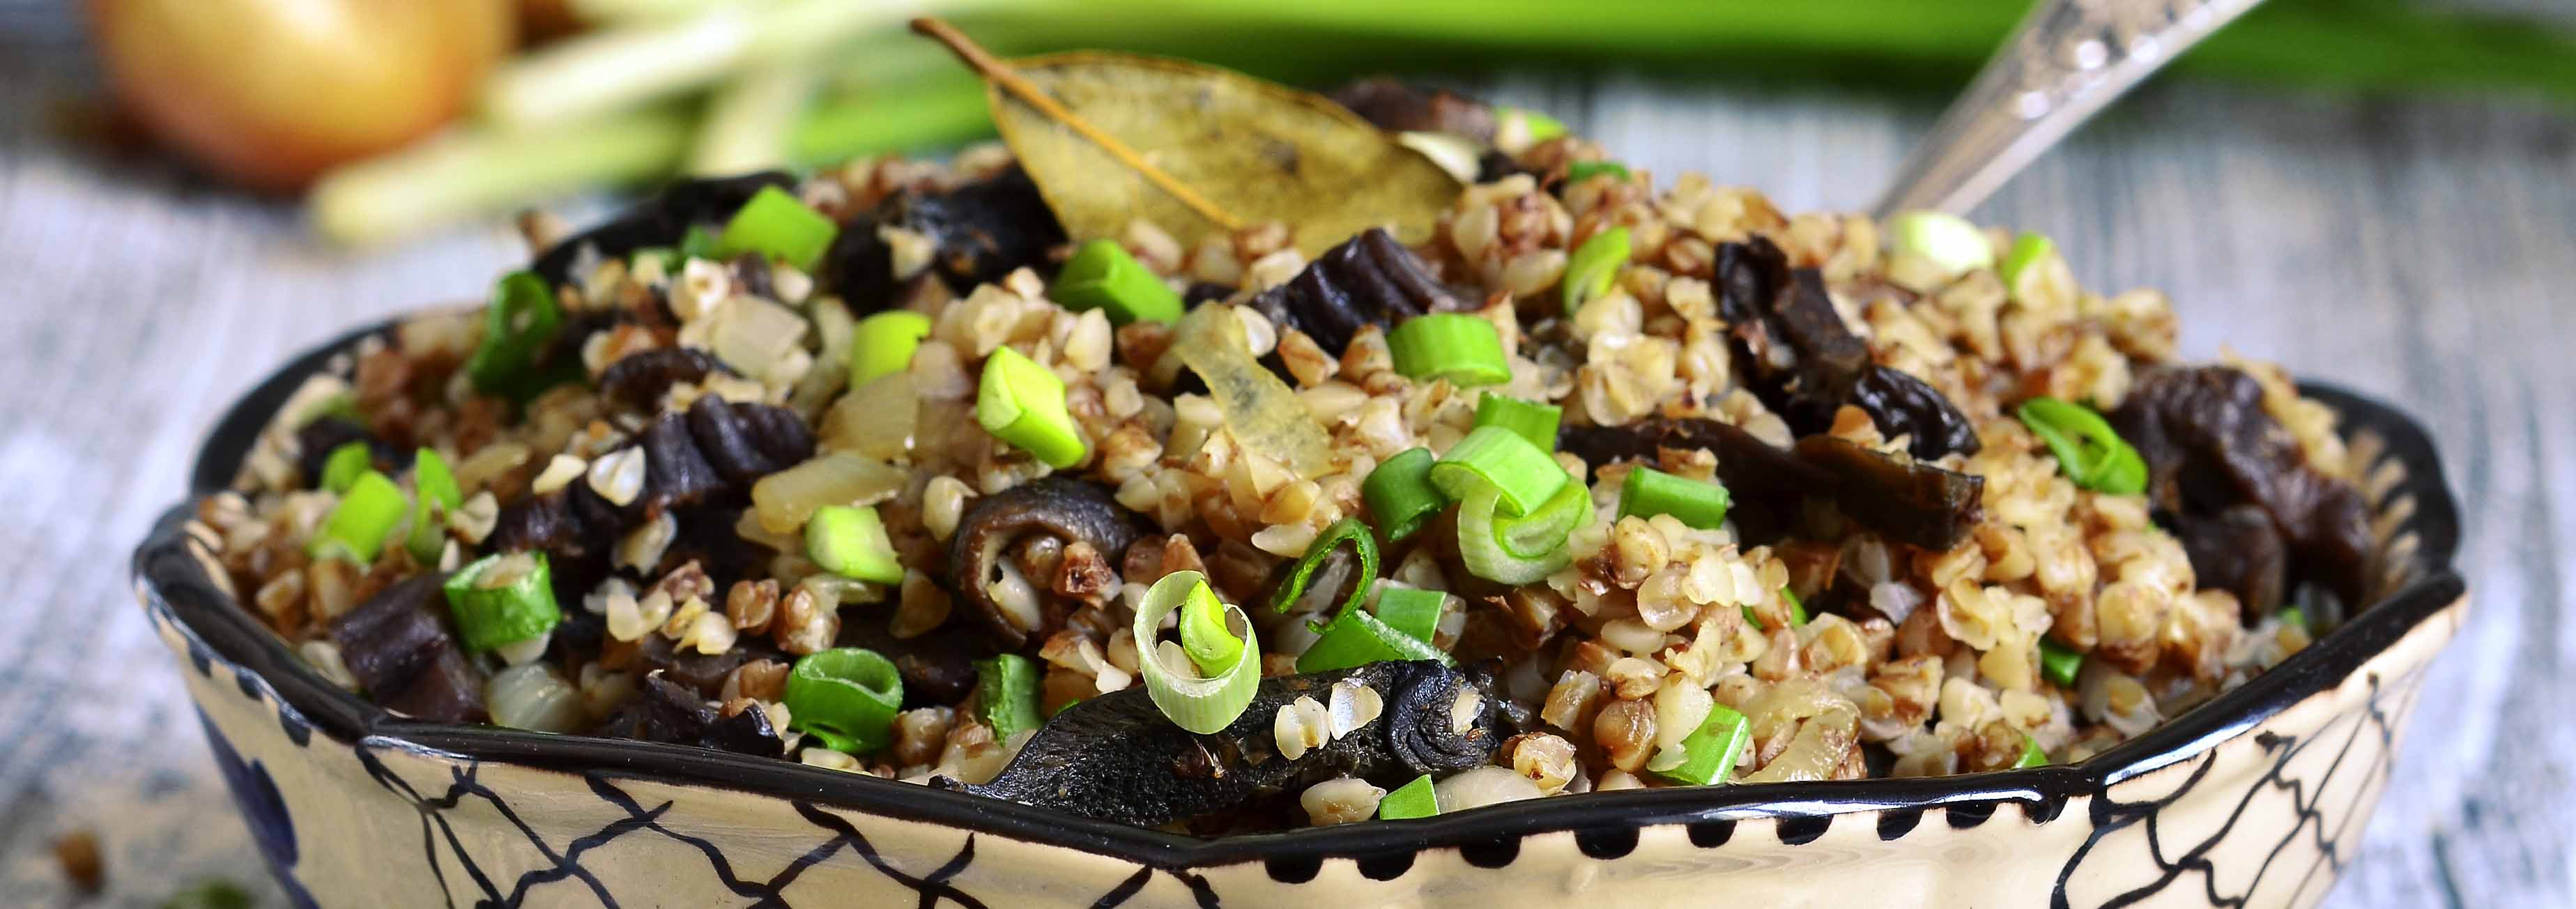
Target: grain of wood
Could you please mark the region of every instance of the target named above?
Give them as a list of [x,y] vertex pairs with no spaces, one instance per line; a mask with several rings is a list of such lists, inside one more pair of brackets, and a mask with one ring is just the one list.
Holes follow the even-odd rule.
[[[2576,733],[2562,706],[2576,699],[2576,627],[2559,610],[2576,599],[2576,395],[2576,254],[2566,238],[2576,210],[2576,114],[2504,101],[2451,104],[2245,93],[2203,85],[2151,86],[2009,186],[1976,217],[2051,233],[2089,287],[2163,287],[2183,314],[2185,352],[2210,357],[2226,345],[2396,402],[2433,428],[2470,521],[2461,560],[2478,604],[2457,646],[2436,665],[2388,794],[2330,906],[2562,906],[2576,903],[2576,793],[2570,790]],[[110,904],[149,904],[202,877],[225,876],[278,903],[239,829],[172,668],[126,590],[123,558],[150,518],[180,493],[184,464],[218,406],[287,354],[356,323],[428,301],[473,297],[519,253],[498,225],[354,257],[312,247],[290,208],[213,191],[162,166],[114,161],[65,147],[44,132],[47,110],[89,81],[59,4],[0,0],[0,270],[0,575],[15,580],[1,612],[0,716],[0,905],[60,905],[69,898],[46,847],[64,829],[95,828],[107,853]],[[1634,78],[1505,81],[1488,87],[1498,99],[1554,111],[1628,160],[1667,179],[1687,168],[1766,189],[1788,209],[1866,206],[1935,110],[1922,96],[1897,98],[1808,87],[1680,87]]]

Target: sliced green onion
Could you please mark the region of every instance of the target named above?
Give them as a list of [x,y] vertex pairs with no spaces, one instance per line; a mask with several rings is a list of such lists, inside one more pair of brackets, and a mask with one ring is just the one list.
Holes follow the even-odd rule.
[[1803,626],[1810,620],[1810,616],[1802,600],[1791,590],[1784,586],[1779,591],[1789,607],[1792,626]]
[[1405,635],[1427,642],[1433,641],[1447,596],[1439,591],[1388,585],[1379,589],[1374,613],[1386,626]]
[[308,547],[308,554],[317,559],[336,557],[346,558],[362,565],[372,564],[384,541],[403,516],[408,504],[401,490],[380,472],[368,470],[351,484],[316,531]]
[[906,370],[922,339],[930,333],[933,324],[927,315],[909,310],[888,310],[873,314],[857,322],[854,329],[850,357],[850,386],[855,388],[875,379]]
[[1449,501],[1430,481],[1429,472],[1437,459],[1427,448],[1414,448],[1400,453],[1377,466],[1362,483],[1362,497],[1368,511],[1390,542],[1400,541],[1412,535],[1431,517],[1446,507]]
[[860,580],[891,584],[903,582],[904,572],[881,519],[873,506],[826,505],[815,509],[805,529],[808,556],[818,566],[835,574]]
[[1228,627],[1229,612],[1210,587],[1203,583],[1192,587],[1180,610],[1179,633],[1184,652],[1204,677],[1222,677],[1245,657],[1244,640],[1235,636]]
[[2061,687],[2072,688],[2076,686],[2085,654],[2052,639],[2042,637],[2039,643],[2043,674],[2049,681]]
[[1568,164],[1567,181],[1569,185],[1579,183],[1599,174],[1608,174],[1623,182],[1631,178],[1631,172],[1622,164],[1615,161],[1578,161]]
[[1424,774],[1384,796],[1379,804],[1378,815],[1381,820],[1400,820],[1429,817],[1437,814],[1437,802],[1431,775]]
[[1038,715],[1039,676],[1033,663],[1025,657],[1015,654],[1003,654],[975,662],[979,679],[978,692],[978,718],[991,730],[995,740],[1006,742],[1021,731],[1034,729],[1042,723]]
[[373,468],[371,454],[366,442],[348,442],[335,448],[327,455],[319,482],[319,487],[335,494],[345,493],[358,478]]
[[684,233],[678,252],[684,261],[690,259],[718,260],[723,256],[719,253],[720,241],[716,232],[704,225],[692,224]]
[[1346,543],[1350,545],[1359,563],[1350,595],[1333,610],[1335,614],[1352,609],[1363,600],[1377,576],[1379,568],[1379,551],[1368,526],[1354,518],[1343,518],[1330,526],[1314,540],[1291,571],[1286,581],[1276,588],[1270,604],[1274,611],[1285,612],[1306,593],[1313,574],[1331,553]]
[[2046,753],[2028,733],[2024,733],[2025,746],[2012,768],[2017,769],[2035,768],[2048,765],[2050,761]]
[[802,203],[795,195],[773,184],[760,189],[734,214],[717,237],[714,251],[717,258],[731,258],[746,252],[782,262],[811,273],[834,241],[838,228],[833,220]]
[[899,671],[892,661],[875,651],[850,646],[819,651],[799,658],[789,673],[782,700],[789,710],[790,728],[813,736],[833,750],[856,754],[879,751],[892,743],[894,722],[904,694]]
[[2118,436],[2101,415],[2084,406],[2048,397],[2035,397],[2023,403],[2016,414],[2047,445],[2070,480],[2083,488],[2119,495],[2141,493],[2146,487],[2146,466],[2138,452]]
[[563,315],[552,290],[543,279],[530,272],[518,270],[501,277],[486,308],[484,336],[466,361],[465,369],[475,388],[482,393],[531,397],[543,388],[532,386],[546,379],[536,373],[537,358],[553,341],[562,328]]
[[2018,299],[2021,295],[2021,282],[2026,274],[2054,251],[2053,241],[2045,235],[2024,230],[2018,234],[2000,269],[2000,276],[2009,295]]
[[2303,609],[2299,607],[2294,606],[2281,609],[2276,615],[2283,626],[2297,628],[2303,633],[2312,633],[2309,620]]
[[1730,503],[1730,496],[1725,487],[1719,484],[1688,479],[1642,466],[1632,467],[1623,483],[1619,513],[1623,516],[1651,517],[1655,515],[1668,515],[1693,528],[1704,529],[1716,528],[1724,522]]
[[1994,263],[1992,246],[1983,231],[1964,219],[1948,213],[1924,210],[1897,213],[1887,224],[1893,252],[1924,258],[1952,275],[1976,269],[1991,267]]
[[1384,661],[1434,660],[1448,666],[1454,658],[1425,639],[1396,629],[1366,609],[1350,609],[1323,626],[1310,625],[1319,635],[1318,640],[1299,656],[1295,667],[1302,673],[1334,671]]
[[1229,629],[1238,622],[1243,629],[1242,657],[1227,672],[1215,677],[1179,676],[1162,658],[1157,636],[1163,619],[1184,604],[1205,581],[1203,573],[1187,570],[1170,573],[1150,587],[1138,609],[1131,629],[1139,648],[1139,672],[1156,707],[1176,724],[1193,733],[1212,734],[1224,729],[1245,711],[1258,689],[1261,660],[1249,656],[1260,652],[1255,632],[1239,607],[1227,606]]
[[1183,301],[1156,274],[1133,258],[1117,241],[1099,238],[1083,244],[1061,270],[1048,296],[1069,311],[1102,309],[1113,324],[1122,326],[1141,320],[1176,324],[1183,314]]
[[1572,529],[1590,516],[1589,496],[1582,486],[1570,482],[1537,511],[1519,520],[1496,516],[1501,492],[1490,484],[1470,493],[1462,502],[1457,520],[1460,558],[1471,574],[1502,584],[1531,584],[1571,563],[1571,553],[1565,542]]
[[1542,142],[1567,134],[1567,128],[1561,121],[1547,114],[1525,108],[1507,107],[1498,107],[1496,111],[1498,121],[1519,118],[1526,127],[1528,137],[1532,143]]
[[1473,421],[1475,427],[1498,426],[1512,430],[1546,453],[1555,451],[1562,410],[1558,406],[1532,402],[1488,392],[1480,399]]
[[1713,705],[1703,723],[1682,742],[1685,759],[1680,766],[1656,773],[1669,780],[1692,785],[1713,785],[1726,782],[1750,739],[1749,719],[1733,708],[1720,704]]
[[1597,233],[1585,240],[1571,255],[1562,282],[1562,297],[1565,315],[1571,316],[1587,301],[1607,295],[1615,282],[1619,269],[1627,263],[1631,253],[1630,231],[1625,227],[1614,227]]
[[562,619],[553,591],[548,558],[542,551],[492,554],[465,566],[445,582],[442,589],[464,643],[472,650],[481,651],[538,637],[553,629]]
[[437,560],[445,540],[441,517],[455,511],[462,503],[462,490],[443,458],[430,448],[420,448],[415,453],[413,473],[415,496],[407,548],[417,561],[427,565]]
[[1459,441],[1428,472],[1429,481],[1449,499],[1463,501],[1475,489],[1489,485],[1500,492],[1505,515],[1519,516],[1557,493],[1571,478],[1552,456],[1512,430],[1498,426],[1477,427]]
[[1410,378],[1425,380],[1443,378],[1460,387],[1505,383],[1511,379],[1508,359],[1502,347],[1498,331],[1492,323],[1477,315],[1444,312],[1415,316],[1398,325],[1386,336],[1395,371]]
[[1051,467],[1064,468],[1080,462],[1088,451],[1065,404],[1065,384],[1054,373],[1010,347],[996,348],[983,367],[977,402],[977,419],[991,435],[1026,451]]

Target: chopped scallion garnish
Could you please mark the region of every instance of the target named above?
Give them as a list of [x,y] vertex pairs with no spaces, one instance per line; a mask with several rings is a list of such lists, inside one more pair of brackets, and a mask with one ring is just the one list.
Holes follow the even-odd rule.
[[415,453],[413,473],[415,498],[407,548],[416,560],[424,564],[434,563],[439,557],[445,537],[441,518],[459,508],[463,498],[461,488],[443,458],[431,449],[421,448]]
[[1479,486],[1492,486],[1500,493],[1504,516],[1519,516],[1556,494],[1571,479],[1556,459],[1511,429],[1499,426],[1476,427],[1428,470],[1429,481],[1449,499],[1462,501]]
[[1716,528],[1724,522],[1730,503],[1730,496],[1725,487],[1716,483],[1693,480],[1637,465],[1630,470],[1622,486],[1620,512],[1622,516],[1651,517],[1655,515],[1668,515],[1693,528],[1704,529]]
[[1658,775],[1676,782],[1697,785],[1712,785],[1726,782],[1751,737],[1749,720],[1741,712],[1722,704],[1712,705],[1706,718],[1682,743],[1685,758],[1682,764],[1669,770],[1657,771]]
[[1042,723],[1038,714],[1039,676],[1034,664],[1028,658],[1015,654],[1003,654],[974,663],[978,673],[978,717],[992,732],[995,740],[1006,742],[1021,731],[1035,729]]
[[327,455],[319,482],[319,487],[335,494],[345,493],[358,478],[372,469],[371,452],[365,442],[347,442],[335,448]]
[[1810,620],[1810,616],[1801,598],[1788,588],[1784,586],[1779,592],[1789,608],[1792,626],[1803,626]]
[[781,701],[788,707],[791,729],[807,733],[832,749],[849,753],[866,753],[883,749],[893,742],[892,727],[904,695],[900,674],[893,661],[874,651],[852,646],[819,651],[799,658],[790,671]]
[[1114,325],[1124,326],[1139,320],[1174,323],[1183,315],[1183,301],[1156,274],[1133,258],[1117,241],[1097,238],[1082,245],[1062,269],[1048,295],[1067,310],[1102,309]]
[[2025,741],[2025,746],[2012,768],[2017,769],[2035,768],[2048,765],[2050,761],[2046,753],[2031,735],[2025,732],[2023,736]]
[[1577,247],[1570,257],[1562,282],[1562,300],[1565,314],[1571,316],[1586,302],[1607,295],[1615,283],[1619,269],[1625,265],[1631,254],[1630,231],[1625,227],[1613,227],[1594,234]]
[[931,332],[932,324],[927,315],[909,310],[888,310],[873,314],[857,322],[853,331],[850,356],[850,387],[856,388],[883,376],[905,371],[920,343]]
[[977,401],[977,419],[985,429],[997,438],[1031,453],[1044,463],[1061,469],[1079,463],[1088,451],[1065,404],[1065,384],[1056,374],[1010,347],[995,348],[983,368]]
[[1567,181],[1569,185],[1582,182],[1596,175],[1608,174],[1623,182],[1631,178],[1631,172],[1622,164],[1615,161],[1577,161],[1568,164]]
[[1929,261],[1952,275],[1975,269],[1991,267],[1994,263],[1992,247],[1984,232],[1968,221],[1955,215],[1935,211],[1916,210],[1899,213],[1890,219],[1887,228],[1891,248],[1896,254],[1916,256]]
[[1432,516],[1448,506],[1448,500],[1430,481],[1429,472],[1437,459],[1427,448],[1412,448],[1380,463],[1362,483],[1362,497],[1368,511],[1391,543],[1411,536]]
[[808,555],[816,565],[835,574],[860,580],[891,584],[903,582],[903,569],[880,517],[873,506],[826,505],[815,510],[805,529]]
[[1163,657],[1158,635],[1164,618],[1182,607],[1207,582],[1200,572],[1183,570],[1169,573],[1149,588],[1131,626],[1139,651],[1139,674],[1158,709],[1182,728],[1200,734],[1212,734],[1227,727],[1242,714],[1256,693],[1260,675],[1259,644],[1250,623],[1239,607],[1226,606],[1228,629],[1240,621],[1243,658],[1236,660],[1226,673],[1213,677],[1185,674],[1187,667],[1169,665]]
[[2034,267],[2054,252],[2053,241],[2045,235],[2034,232],[2025,231],[2018,234],[2001,267],[1999,274],[2009,295],[2017,299],[2022,296],[2022,282]]
[[551,584],[549,561],[542,551],[492,554],[465,566],[447,580],[442,589],[465,645],[478,652],[535,638],[553,629],[562,619]]
[[1202,583],[1192,587],[1180,610],[1179,634],[1185,654],[1204,677],[1222,677],[1247,656],[1244,649],[1245,639],[1236,636],[1228,626],[1229,612],[1208,585]]
[[1351,668],[1377,662],[1411,660],[1435,660],[1448,665],[1453,659],[1425,638],[1417,637],[1398,630],[1365,609],[1354,608],[1346,611],[1326,625],[1312,626],[1320,637],[1297,659],[1296,668],[1301,673],[1323,672]]
[[1509,429],[1525,438],[1542,451],[1554,452],[1557,442],[1557,432],[1563,411],[1558,406],[1527,401],[1489,392],[1480,399],[1473,421],[1474,427],[1497,426]]
[[401,490],[380,472],[368,470],[352,482],[315,532],[308,546],[308,554],[315,558],[345,558],[365,565],[373,563],[385,539],[401,519],[408,504]]
[[2293,627],[2304,633],[2313,634],[2308,617],[2302,608],[2293,606],[2281,609],[2277,614],[2280,624],[2286,627]]
[[1503,584],[1533,584],[1572,562],[1566,542],[1572,531],[1593,516],[1588,489],[1569,481],[1536,510],[1517,518],[1497,514],[1501,493],[1490,483],[1465,496],[1457,520],[1459,557],[1472,575]]
[[1481,317],[1465,313],[1441,312],[1413,317],[1401,323],[1386,336],[1394,369],[1407,377],[1425,381],[1444,377],[1453,385],[1463,387],[1505,383],[1511,380],[1510,366],[1495,325]]
[[1374,614],[1389,627],[1408,636],[1427,642],[1432,641],[1447,598],[1441,591],[1386,585],[1379,590]]
[[1334,609],[1335,614],[1354,608],[1366,595],[1379,572],[1379,551],[1368,526],[1354,518],[1344,518],[1331,525],[1311,543],[1285,581],[1276,588],[1270,605],[1275,611],[1285,612],[1306,594],[1314,573],[1333,552],[1346,544],[1350,547],[1358,563],[1350,594]]
[[2024,402],[2016,414],[2046,444],[2069,479],[2083,488],[2119,495],[2140,493],[2145,490],[2147,473],[2143,459],[2135,449],[2119,437],[2102,416],[2085,406],[2048,397],[2034,397]]
[[537,360],[562,329],[563,314],[552,289],[543,279],[528,271],[517,271],[501,277],[486,308],[484,335],[464,367],[475,388],[482,393],[527,398],[542,390],[549,377],[537,373]]
[[762,187],[733,215],[715,241],[713,252],[717,258],[728,258],[749,252],[811,272],[832,243],[839,229],[832,219],[812,209],[788,191],[774,185]]
[[2043,637],[2039,643],[2043,674],[2051,683],[2070,689],[2076,686],[2084,659],[2084,654],[2053,639]]
[[1526,128],[1528,139],[1533,143],[1542,142],[1567,134],[1567,128],[1561,121],[1547,114],[1530,109],[1504,106],[1495,109],[1498,122],[1506,122],[1517,117]]
[[1430,775],[1424,774],[1384,796],[1379,803],[1378,815],[1381,820],[1399,820],[1430,817],[1438,813],[1437,802],[1433,781]]

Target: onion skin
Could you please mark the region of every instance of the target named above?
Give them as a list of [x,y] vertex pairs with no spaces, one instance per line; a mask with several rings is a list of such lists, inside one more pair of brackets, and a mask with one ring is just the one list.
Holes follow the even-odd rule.
[[244,187],[273,191],[296,190],[329,167],[400,147],[448,122],[466,108],[482,79],[516,41],[516,4],[500,0],[87,0],[93,39],[120,98],[163,140],[214,172]]

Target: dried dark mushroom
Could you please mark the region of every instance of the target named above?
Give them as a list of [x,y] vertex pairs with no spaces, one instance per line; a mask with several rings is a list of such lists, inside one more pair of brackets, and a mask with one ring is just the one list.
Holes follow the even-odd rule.
[[[1791,450],[1780,449],[1735,426],[1708,418],[1652,418],[1621,426],[1566,426],[1559,433],[1560,448],[1597,467],[1625,459],[1653,463],[1659,449],[1706,450],[1715,456],[1717,476],[1742,505],[1755,507],[1763,525],[1748,538],[1769,539],[1792,516],[1801,497],[1829,499],[1849,518],[1890,539],[1933,550],[1946,550],[1957,544],[1982,517],[1982,476],[1944,470],[1918,461],[1909,463],[1831,436],[1810,436]],[[1739,509],[1739,524],[1749,518]]]
[[1449,291],[1437,280],[1429,265],[1381,228],[1372,228],[1328,250],[1288,282],[1255,295],[1249,303],[1277,326],[1296,328],[1311,337],[1326,352],[1338,357],[1363,325],[1390,327],[1406,318],[1441,309],[1456,308]]
[[718,227],[762,188],[773,186],[793,191],[796,179],[784,172],[769,171],[740,176],[682,181],[633,206],[606,223],[560,241],[536,258],[530,269],[553,286],[562,286],[575,277],[571,272],[586,247],[598,256],[619,258],[643,248],[678,245],[692,226]]
[[686,417],[668,413],[654,419],[638,439],[601,456],[643,445],[647,478],[636,500],[623,508],[607,501],[580,479],[562,489],[513,501],[501,511],[489,544],[499,551],[541,550],[561,558],[576,559],[602,552],[623,534],[666,510],[690,506],[747,490],[758,478],[810,458],[815,442],[811,432],[795,412],[773,405],[724,401],[708,395],[694,403]]
[[[2229,526],[2212,521],[2180,522],[2176,516],[2214,517],[2239,504],[2258,505],[2287,547],[2290,578],[2316,581],[2349,605],[2365,601],[2372,546],[2366,506],[2354,485],[2312,468],[2295,438],[2263,408],[2263,388],[2252,376],[2228,366],[2163,367],[2140,375],[2110,420],[2122,438],[2137,450],[2149,468],[2148,496],[2154,507],[2178,532],[2211,533]],[[2282,603],[2276,600],[2242,602],[2246,616],[2264,616]],[[2232,574],[2227,565],[2211,563],[2213,577]],[[2213,550],[2226,544],[2204,540],[2196,548]],[[2195,553],[2195,572],[2201,571],[2201,558]],[[2185,539],[2187,553],[2196,546]]]
[[454,629],[442,589],[447,574],[432,571],[394,584],[332,621],[327,632],[340,649],[343,663],[375,704],[413,718],[438,722],[482,722],[487,719],[481,674],[468,661]]
[[[1510,729],[1490,680],[1431,661],[1373,663],[1352,669],[1264,679],[1248,708],[1229,726],[1209,736],[1190,733],[1163,716],[1144,689],[1132,688],[1076,703],[1043,725],[999,776],[982,785],[934,777],[933,785],[1121,823],[1154,825],[1202,816],[1347,773],[1392,787],[1426,773],[1443,774],[1487,764]],[[1335,683],[1346,679],[1368,687],[1383,701],[1380,716],[1291,760],[1281,754],[1274,729],[1277,712],[1302,696],[1328,703]]]
[[1441,89],[1421,90],[1395,78],[1380,76],[1351,81],[1331,93],[1333,100],[1381,129],[1398,132],[1445,132],[1488,143],[1493,140],[1497,124],[1493,109],[1485,103]]
[[765,710],[753,707],[726,717],[688,687],[665,678],[660,671],[643,676],[638,696],[624,705],[616,714],[591,733],[595,735],[691,745],[712,749],[772,758],[784,756],[784,740],[771,724]]
[[713,374],[734,375],[734,371],[708,352],[692,347],[669,347],[636,352],[621,358],[604,369],[597,382],[601,396],[637,411],[650,411],[673,386],[700,383]]
[[950,578],[967,610],[1011,650],[1058,627],[1071,608],[1046,594],[1046,578],[1031,579],[1027,586],[1031,602],[1006,604],[997,599],[993,590],[1016,547],[1032,535],[1049,536],[1068,543],[1078,540],[1089,543],[1096,552],[1123,552],[1147,531],[1146,519],[1118,503],[1110,490],[1087,481],[1056,474],[975,500],[960,518],[949,552]]
[[397,471],[409,467],[413,453],[374,435],[361,423],[337,415],[323,415],[313,419],[297,430],[298,466],[308,484],[318,486],[330,454],[341,446],[352,443],[364,443],[368,448],[371,462],[380,467],[387,467]]
[[2280,534],[2262,507],[2248,503],[2232,506],[2207,516],[2190,513],[2173,513],[2168,516],[2174,535],[2182,545],[2195,575],[2197,586],[2203,589],[2223,589],[2232,592],[2241,604],[2282,604],[2287,590],[2288,553]]
[[1918,458],[1933,459],[1954,452],[1972,455],[1981,447],[1971,424],[1950,400],[1914,376],[1870,362],[1868,346],[1848,329],[1831,301],[1820,273],[1812,268],[1790,269],[1785,252],[1758,235],[1747,242],[1720,244],[1715,264],[1720,315],[1729,322],[1738,358],[1752,378],[1756,394],[1802,436],[1825,432],[1845,403],[1862,408],[1885,436],[1910,435],[1909,451]]
[[1049,251],[1068,241],[1060,224],[1026,173],[1015,166],[989,177],[936,194],[906,187],[895,192],[869,212],[841,228],[822,265],[831,284],[856,314],[873,313],[894,304],[909,276],[896,275],[892,247],[878,231],[889,227],[919,234],[934,246],[928,271],[961,295],[984,283],[997,282],[1017,267],[1047,267]]
[[989,636],[980,628],[953,621],[911,638],[895,638],[883,621],[856,620],[845,622],[836,645],[866,648],[892,657],[903,683],[905,708],[952,706],[967,696],[979,679],[972,662],[999,652]]

